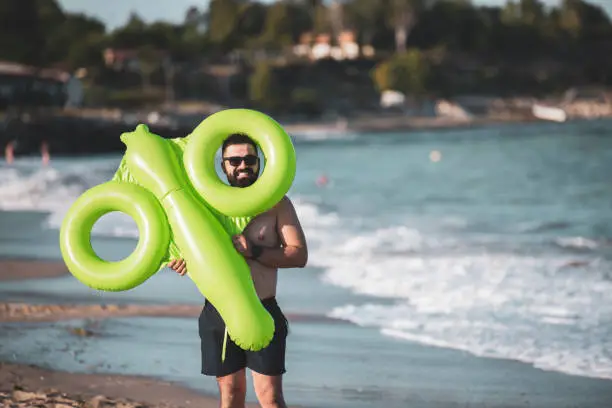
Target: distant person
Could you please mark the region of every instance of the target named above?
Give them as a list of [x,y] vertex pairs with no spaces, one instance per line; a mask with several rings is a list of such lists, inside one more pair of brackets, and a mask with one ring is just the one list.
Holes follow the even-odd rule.
[[65,108],[77,108],[82,106],[83,102],[84,94],[84,90],[82,82],[79,77],[85,73],[79,70],[72,75],[71,75],[65,85],[65,91],[67,96],[65,104]]
[[329,181],[328,177],[327,176],[323,174],[318,177],[316,181],[317,186],[322,187],[328,185]]
[[14,150],[15,142],[16,141],[12,140],[6,145],[5,150],[5,159],[7,163],[8,164],[12,164],[14,161]]
[[[255,289],[262,303],[274,319],[276,330],[271,343],[265,348],[257,352],[243,351],[228,337],[225,360],[221,361],[225,331],[225,325],[220,315],[213,305],[206,301],[199,319],[202,357],[202,374],[216,377],[219,387],[221,408],[244,407],[246,395],[246,367],[252,371],[255,393],[262,408],[286,408],[282,385],[282,377],[285,371],[286,338],[288,334],[288,323],[276,300],[278,268],[303,268],[306,264],[308,255],[305,237],[293,205],[288,197],[284,197],[274,208],[256,217],[248,224],[243,233],[232,237],[233,246],[245,259],[250,268]],[[258,180],[260,168],[257,146],[253,140],[244,134],[232,134],[222,144],[222,168],[231,186],[242,188],[250,186]],[[184,260],[177,259],[170,262],[168,266],[183,276],[188,271]]]
[[[15,158],[14,153],[16,142],[15,140],[11,140],[5,147],[5,160],[9,165],[14,163]],[[48,144],[44,139],[41,143],[40,150],[42,165],[47,166],[50,161],[50,154]]]
[[41,151],[40,149],[42,161],[43,166],[47,166],[49,163],[50,159],[50,155],[47,141],[43,140],[41,144]]

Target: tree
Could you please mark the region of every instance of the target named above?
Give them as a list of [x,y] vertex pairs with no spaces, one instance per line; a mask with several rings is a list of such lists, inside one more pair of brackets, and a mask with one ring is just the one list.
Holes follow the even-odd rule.
[[55,62],[65,61],[72,68],[85,67],[99,64],[101,61],[102,52],[105,41],[105,28],[104,24],[97,20],[81,14],[68,14],[62,17],[62,22],[58,25],[53,27],[48,35],[47,46],[47,52],[48,60]]
[[580,37],[587,37],[592,33],[598,31],[606,31],[610,34],[610,19],[602,8],[588,3],[581,0],[563,0],[559,12],[559,26],[566,32],[576,39]]
[[208,36],[212,42],[224,48],[228,48],[235,38],[236,29],[238,22],[239,4],[237,0],[211,0],[209,6],[209,13]]
[[268,10],[266,17],[263,33],[260,40],[260,43],[273,48],[280,49],[285,46],[291,45],[293,41],[293,28],[292,15],[290,7],[287,3],[281,2],[277,2],[271,6]]
[[542,24],[546,16],[543,4],[538,0],[523,0],[513,1],[511,0],[506,3],[501,12],[502,16],[501,20],[506,24],[510,25],[515,24],[527,26],[537,26]]
[[0,1],[0,59],[18,62],[33,65],[43,65],[46,61],[44,60],[45,54],[45,37],[46,37],[39,13],[37,0],[20,0],[18,1]]
[[384,0],[386,3],[387,16],[388,22],[394,30],[395,38],[396,52],[401,53],[405,51],[408,37],[418,21],[418,15],[424,6],[424,0]]
[[373,72],[373,77],[376,86],[380,92],[388,90],[393,90],[401,92],[407,95],[410,94],[420,97],[427,91],[427,81],[429,77],[429,67],[422,53],[416,49],[411,49],[406,52],[395,55],[388,60],[378,65]]
[[[46,42],[42,58],[49,62],[54,62],[61,61],[66,55],[67,51],[66,47],[69,46],[65,43],[59,44],[54,40],[62,30],[68,16],[63,12],[56,0],[37,0],[37,8],[39,19],[39,30],[45,34]],[[79,37],[72,37],[72,40]]]
[[442,0],[435,2],[433,6],[423,11],[411,34],[412,43],[417,44],[421,48],[428,48],[440,46],[444,46],[455,51],[482,52],[491,54],[489,45],[495,40],[491,34],[491,26],[495,24],[489,19],[488,14],[464,1],[452,0]]
[[143,46],[139,48],[138,53],[138,62],[142,80],[143,91],[150,92],[151,88],[151,76],[159,67],[161,62],[157,51],[152,45],[148,44]]
[[192,6],[186,11],[184,22],[184,26],[192,28],[199,33],[204,33],[208,22],[208,13],[201,11],[196,7]]
[[256,1],[254,2],[248,2],[241,7],[239,15],[238,28],[239,35],[242,37],[243,42],[248,42],[252,39],[261,36],[264,30],[268,14],[268,8],[262,3]]
[[383,5],[376,0],[353,0],[344,5],[344,17],[345,25],[349,27],[355,31],[357,35],[358,41],[361,45],[373,45],[374,39],[380,32],[385,30],[386,18],[385,11]]
[[393,90],[394,85],[392,82],[391,74],[390,76],[389,71],[390,66],[389,61],[383,61],[377,65],[374,69],[372,73],[372,77],[375,86],[380,93],[390,90]]
[[110,43],[113,47],[120,48],[137,48],[145,44],[147,24],[135,13],[131,13],[127,23],[123,26],[115,30],[111,35]]
[[262,62],[257,64],[254,71],[249,78],[249,99],[257,105],[267,109],[275,109],[279,104],[278,86],[274,77],[274,73],[271,66],[268,63]]
[[196,59],[203,54],[208,45],[206,36],[209,14],[205,11],[201,11],[194,7],[190,7],[186,13],[185,20],[181,28],[179,37],[171,49],[176,59]]
[[312,28],[315,34],[328,34],[332,31],[332,27],[331,20],[329,17],[329,9],[323,4],[316,4],[312,12]]
[[103,63],[103,51],[105,47],[106,38],[102,35],[94,33],[90,33],[83,37],[79,38],[79,41],[75,42],[69,47],[66,59],[67,65],[73,70],[83,67],[88,68],[100,68]]

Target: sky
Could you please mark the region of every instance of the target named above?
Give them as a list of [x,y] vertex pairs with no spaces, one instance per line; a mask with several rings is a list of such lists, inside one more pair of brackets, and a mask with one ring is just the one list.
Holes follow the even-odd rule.
[[[97,17],[105,23],[111,30],[124,24],[132,11],[136,11],[146,22],[161,20],[176,22],[182,22],[186,11],[191,5],[200,8],[205,8],[209,0],[59,0],[59,2],[66,11],[73,12],[80,12]],[[475,5],[503,5],[507,0],[472,0]],[[612,0],[590,0],[589,2],[603,6],[612,16]],[[547,5],[559,5],[559,0],[542,0]],[[268,2],[271,0],[262,0]]]

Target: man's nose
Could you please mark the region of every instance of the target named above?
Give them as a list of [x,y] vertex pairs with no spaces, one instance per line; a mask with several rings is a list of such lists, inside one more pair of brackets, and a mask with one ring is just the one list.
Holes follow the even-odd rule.
[[242,170],[246,168],[247,167],[245,161],[243,161],[245,160],[241,161],[237,168],[240,170]]

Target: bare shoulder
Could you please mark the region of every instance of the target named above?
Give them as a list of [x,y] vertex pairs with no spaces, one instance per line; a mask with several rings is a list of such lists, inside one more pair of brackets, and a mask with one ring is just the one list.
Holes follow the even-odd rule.
[[304,234],[298,216],[291,200],[285,195],[274,208],[276,215],[278,233],[284,246],[289,246],[297,248],[306,248],[306,243]]
[[294,207],[293,204],[289,198],[289,197],[285,195],[273,208],[277,213],[282,213],[288,211],[294,211]]

